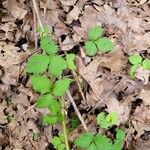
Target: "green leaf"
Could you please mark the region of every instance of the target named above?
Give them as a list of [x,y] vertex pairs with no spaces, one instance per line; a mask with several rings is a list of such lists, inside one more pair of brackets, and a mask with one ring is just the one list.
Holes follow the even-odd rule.
[[142,64],[139,64],[131,66],[130,71],[129,69],[129,74],[134,80],[136,71],[141,65]]
[[46,77],[43,76],[33,75],[31,78],[32,85],[34,90],[37,92],[39,92],[43,94],[46,93],[50,92],[51,88],[52,88],[52,84],[50,80]]
[[96,41],[95,42],[96,46],[97,45],[99,51],[104,52],[102,53],[108,52],[112,50],[113,50],[114,46],[114,43],[109,39],[105,37],[101,38],[100,38]]
[[58,150],[65,150],[66,146],[65,148],[65,144],[61,143],[63,144],[58,145]]
[[60,144],[62,143],[59,137],[55,136],[54,136],[51,141],[52,144],[56,147]]
[[40,42],[40,46],[46,53],[50,55],[54,54],[58,51],[58,47],[57,46],[53,40],[47,36],[42,36]]
[[43,123],[43,124],[47,124],[52,125],[57,123],[57,116],[47,115],[45,115],[45,117],[44,115],[42,119]]
[[125,139],[125,132],[122,130],[117,128],[116,131],[116,139],[122,141]]
[[80,147],[81,148],[88,148],[89,146],[92,142],[94,138],[94,135],[92,133],[88,133],[87,131],[87,133],[80,135],[76,140],[75,138],[75,142],[74,142],[76,146]]
[[68,78],[60,80],[59,80],[55,82],[53,90],[53,94],[55,94],[57,96],[63,96],[68,89],[71,81],[71,79],[66,79]]
[[88,41],[86,42],[85,43],[85,47],[86,51],[85,51],[87,55],[92,56],[94,56],[97,52],[97,48],[93,41]]
[[59,137],[62,142],[65,142],[65,138],[63,134],[62,133]]
[[44,108],[50,106],[52,102],[54,99],[52,95],[51,94],[48,94],[40,96],[37,100],[36,107],[40,108]]
[[112,149],[115,150],[122,150],[123,146],[123,142],[119,140],[115,140],[114,144],[112,145]]
[[54,76],[59,77],[62,73],[63,70],[67,68],[67,64],[65,60],[60,56],[53,56],[52,58],[51,56],[49,68],[49,72]]
[[76,70],[76,67],[74,63],[75,59],[75,54],[67,54],[66,57],[67,67],[71,70]]
[[128,59],[131,64],[136,65],[141,63],[142,61],[142,57],[140,55],[136,54],[129,56]]
[[99,150],[93,142],[88,148],[87,150]]
[[34,55],[29,59],[26,67],[26,71],[29,73],[37,74],[42,73],[44,73],[46,70],[48,66],[50,59],[50,57],[46,55],[39,54],[35,54],[37,55]]
[[110,123],[106,121],[106,114],[103,112],[101,112],[97,117],[97,124],[101,126],[101,128],[106,128],[106,129],[112,125]]
[[146,70],[150,70],[150,60],[148,59],[144,59],[144,61],[142,63],[143,68]]
[[95,40],[102,36],[103,32],[103,29],[99,26],[94,26],[96,27],[92,27],[89,31],[88,34],[88,38],[91,40]]
[[118,114],[115,112],[110,112],[106,117],[106,121],[110,123],[111,125],[116,124],[117,124],[119,117],[118,119]]
[[[60,113],[61,107],[60,103],[56,100],[55,99],[51,99],[51,104],[49,105],[49,109],[53,114],[57,114],[59,111]],[[58,117],[58,116],[57,115],[57,117]]]
[[98,149],[99,150],[112,150],[112,142],[111,144],[110,139],[105,136],[100,134],[96,134],[94,138],[95,143]]

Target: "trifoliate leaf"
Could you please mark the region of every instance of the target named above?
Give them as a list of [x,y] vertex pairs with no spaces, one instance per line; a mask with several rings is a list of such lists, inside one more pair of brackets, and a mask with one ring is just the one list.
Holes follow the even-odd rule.
[[129,74],[134,80],[136,71],[141,65],[142,64],[139,64],[131,66],[130,71],[129,69]]
[[99,51],[103,52],[106,53],[104,52],[108,52],[112,50],[113,50],[114,46],[113,42],[109,39],[105,37],[101,38],[100,38],[96,41],[95,42],[96,46],[97,45]]
[[118,114],[115,112],[110,112],[106,117],[106,121],[112,125],[117,124],[119,117],[118,119]]
[[87,150],[100,150],[98,149],[97,149],[96,145],[94,143],[90,144],[90,145]]
[[52,84],[50,80],[46,77],[43,76],[33,75],[31,78],[32,85],[34,90],[37,92],[39,92],[43,94],[46,93],[50,92],[51,88],[52,88]]
[[91,143],[93,142],[94,136],[92,133],[86,133],[81,135],[75,140],[74,144],[75,142],[75,145],[81,148],[88,148]]
[[60,56],[52,56],[50,60],[49,70],[50,74],[52,74],[54,76],[59,77],[62,73],[63,70],[67,68],[67,64],[65,60]]
[[43,124],[47,124],[52,125],[57,123],[57,116],[47,115],[45,115],[45,117],[44,115],[42,119],[43,123]]
[[57,96],[63,96],[68,89],[69,87],[69,85],[71,81],[71,79],[66,79],[68,78],[60,80],[59,80],[55,82],[53,90],[53,94],[55,94]]
[[96,27],[92,27],[89,31],[88,34],[88,38],[91,40],[95,40],[102,36],[103,32],[103,29],[99,26],[94,26]]
[[50,106],[52,102],[54,99],[52,95],[51,94],[48,94],[40,96],[37,100],[36,107],[40,108],[44,108]]
[[99,150],[112,150],[112,144],[109,138],[108,139],[105,135],[97,134],[96,134],[94,138],[94,141],[98,149]]
[[37,55],[34,55],[29,59],[26,67],[26,71],[29,73],[37,74],[44,73],[46,70],[48,66],[50,59],[50,57],[46,55],[39,54],[35,54]]
[[142,63],[143,68],[146,70],[150,70],[150,60],[148,59],[144,59],[144,61]]
[[54,136],[51,141],[52,144],[56,147],[60,144],[62,143],[59,137],[55,136]]
[[131,64],[136,65],[141,63],[142,61],[142,57],[140,55],[136,54],[129,56],[128,59]]
[[85,43],[85,47],[86,51],[85,51],[87,55],[92,56],[94,56],[97,52],[97,48],[93,41],[88,41],[86,42]]
[[58,50],[58,48],[54,41],[50,38],[46,36],[42,36],[41,39],[40,44],[40,46],[47,54],[52,55],[50,54],[55,54]]
[[116,131],[116,139],[122,141],[125,139],[125,132],[122,130],[117,128]]
[[76,70],[76,67],[74,63],[75,59],[75,54],[67,54],[66,57],[67,67],[71,70]]

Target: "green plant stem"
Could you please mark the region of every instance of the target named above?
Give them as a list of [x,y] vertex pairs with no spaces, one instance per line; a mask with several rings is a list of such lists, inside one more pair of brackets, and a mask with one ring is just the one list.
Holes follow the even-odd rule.
[[65,108],[64,110],[65,104],[64,98],[62,95],[61,100],[61,105],[62,109],[63,121],[62,123],[63,127],[63,132],[65,140],[65,142],[66,150],[70,150],[69,145],[67,131],[66,125],[65,112]]

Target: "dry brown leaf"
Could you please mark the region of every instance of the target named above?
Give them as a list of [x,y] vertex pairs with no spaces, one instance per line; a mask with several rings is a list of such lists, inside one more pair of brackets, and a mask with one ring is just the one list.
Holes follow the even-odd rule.
[[139,138],[144,132],[145,131],[149,131],[150,129],[150,108],[142,105],[141,107],[137,107],[132,117],[131,118],[132,123],[134,127],[137,132],[136,138]]
[[77,20],[80,13],[80,9],[78,7],[74,6],[75,7],[71,10],[67,16],[67,23],[70,24],[74,21]]
[[146,70],[142,68],[144,67],[141,67],[137,69],[136,72],[135,77],[141,80],[145,85],[149,83],[150,71],[150,70]]
[[127,103],[125,102],[120,103],[113,95],[112,97],[108,97],[105,103],[107,107],[107,111],[110,113],[111,112],[116,112],[118,114],[119,118],[118,125],[121,124],[123,124],[127,122],[129,118],[130,111],[129,104],[125,104]]
[[8,123],[7,117],[4,113],[4,111],[7,107],[5,104],[1,103],[0,104],[0,124],[4,124]]
[[150,105],[150,89],[148,90],[142,89],[138,97],[138,98],[142,99],[145,105]]
[[25,8],[21,8],[23,7],[19,4],[21,3],[19,3],[15,0],[8,0],[4,3],[3,4],[11,13],[15,19],[22,20],[25,16],[27,14],[27,10]]

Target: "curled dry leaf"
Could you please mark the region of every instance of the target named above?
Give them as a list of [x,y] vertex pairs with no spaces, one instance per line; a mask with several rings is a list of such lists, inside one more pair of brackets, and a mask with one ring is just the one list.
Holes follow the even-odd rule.
[[14,18],[15,19],[22,20],[25,16],[27,14],[27,10],[20,5],[20,3],[19,3],[15,0],[8,0],[4,3],[3,1],[4,8],[5,7],[10,11]]
[[139,138],[144,132],[145,131],[149,131],[150,129],[150,109],[148,107],[141,105],[141,107],[137,107],[132,117],[131,118],[132,123],[134,127],[137,132],[136,138]]
[[142,89],[138,97],[138,98],[142,99],[145,105],[150,105],[150,89]]
[[136,74],[135,77],[141,80],[145,85],[149,83],[150,71],[150,70],[146,70],[141,67],[136,70]]
[[79,16],[80,12],[80,9],[78,7],[74,6],[75,7],[71,10],[67,16],[67,23],[70,24],[75,20],[77,20]]

